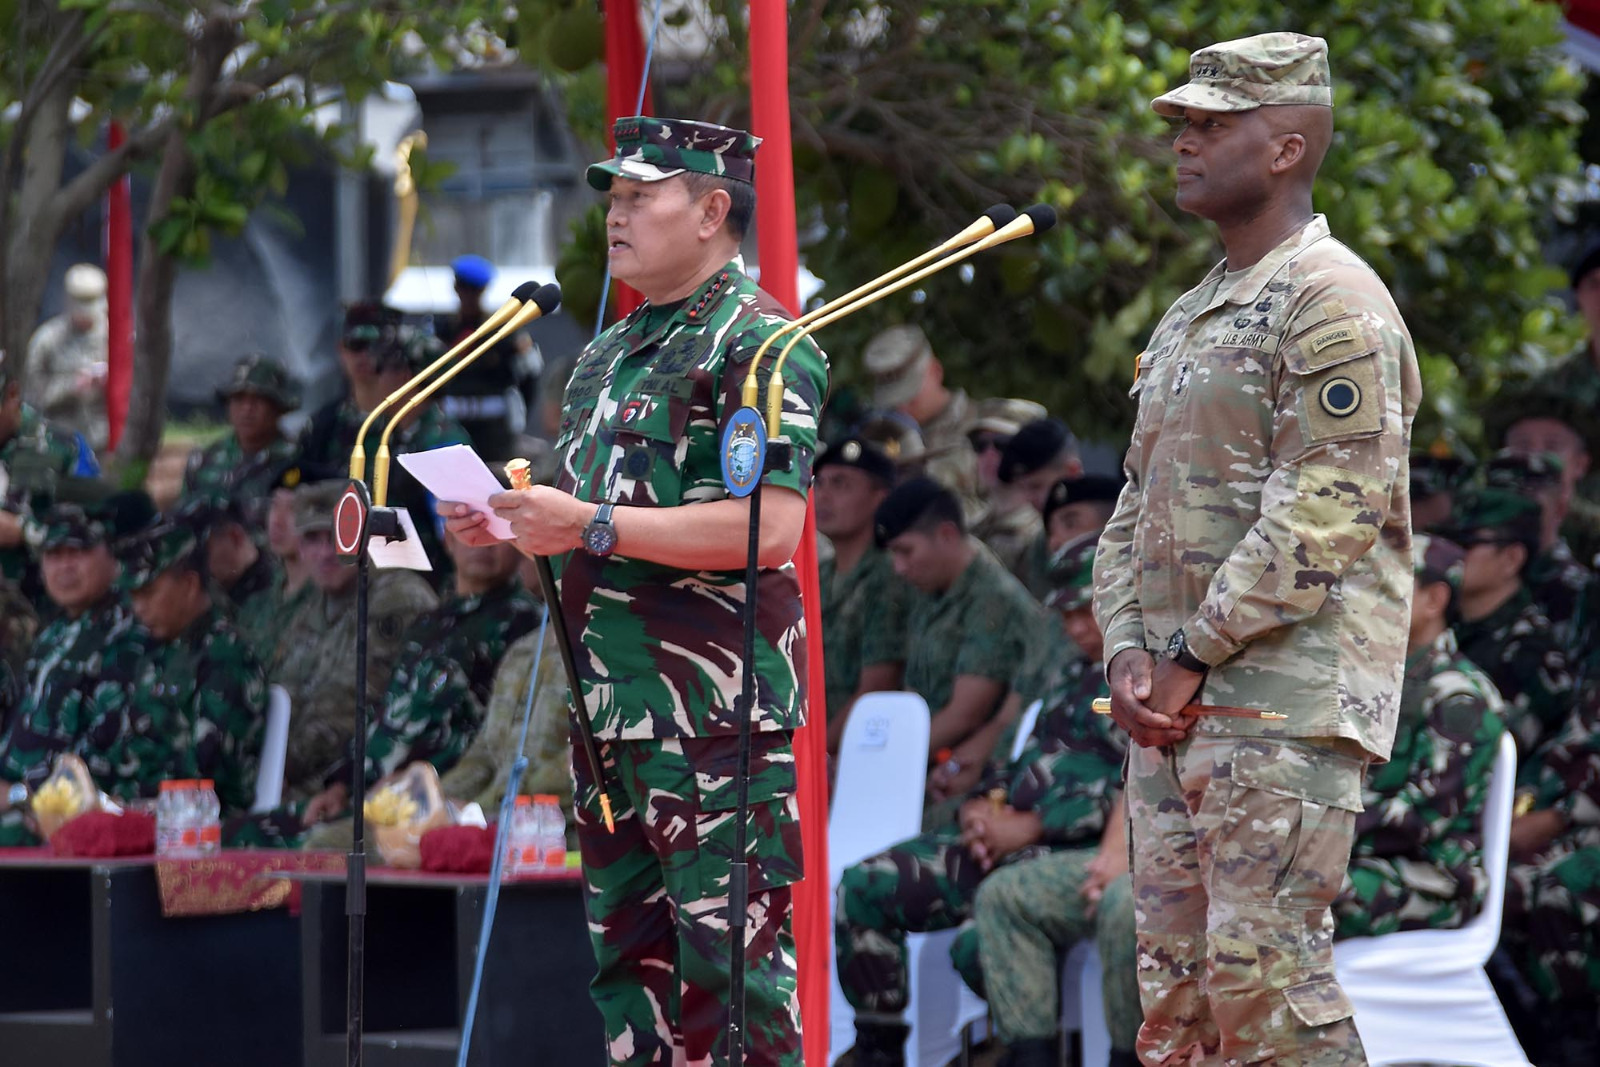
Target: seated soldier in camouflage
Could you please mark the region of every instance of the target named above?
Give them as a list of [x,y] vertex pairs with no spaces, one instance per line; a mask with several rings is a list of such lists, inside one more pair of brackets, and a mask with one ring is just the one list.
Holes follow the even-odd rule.
[[2,737],[22,697],[27,656],[38,630],[39,620],[31,602],[14,582],[0,575],[0,737]]
[[208,594],[199,536],[185,522],[167,520],[122,542],[117,551],[123,567],[118,586],[130,594],[135,615],[149,635],[138,655],[122,655],[106,663],[105,680],[96,692],[95,705],[103,716],[120,715],[125,723],[112,793],[127,799],[156,796],[162,779],[211,778],[224,814],[246,812],[252,805],[266,710],[266,683],[260,662]]
[[[923,696],[931,711],[930,754],[951,773],[986,759],[994,739],[979,732],[997,713],[1016,669],[1027,658],[1036,636],[1045,630],[1045,611],[984,546],[967,534],[961,507],[953,493],[927,478],[916,478],[897,486],[875,513],[875,538],[888,551],[895,573],[920,593],[912,598],[907,627],[907,660],[903,686]],[[937,757],[940,750],[950,750],[946,759]]]
[[1532,597],[1548,619],[1554,634],[1575,665],[1582,657],[1580,643],[1586,605],[1594,596],[1595,572],[1577,560],[1561,530],[1571,505],[1572,489],[1565,480],[1563,459],[1553,452],[1520,453],[1507,449],[1490,458],[1483,466],[1482,476],[1485,485],[1524,496],[1539,504],[1541,517],[1538,551],[1525,570],[1524,579]]
[[1507,703],[1507,725],[1517,739],[1519,756],[1525,761],[1562,723],[1574,701],[1574,667],[1524,580],[1527,566],[1537,554],[1541,517],[1536,501],[1499,489],[1483,489],[1461,496],[1453,516],[1450,537],[1465,550],[1455,633],[1462,653],[1487,674]]
[[907,609],[911,588],[895,575],[887,554],[874,541],[874,515],[896,480],[894,464],[875,445],[853,436],[820,451],[813,465],[816,529],[831,541],[834,554],[819,564],[829,752],[836,752],[853,702],[865,693],[899,689],[904,672]]
[[1523,764],[1511,835],[1512,861],[1501,940],[1541,1000],[1540,1029],[1544,1047],[1530,1052],[1541,1067],[1589,1067],[1600,1060],[1600,871],[1600,678],[1587,677],[1576,707],[1556,736],[1531,760]]
[[1357,816],[1354,844],[1343,890],[1333,904],[1337,938],[1380,935],[1399,930],[1459,927],[1481,910],[1488,882],[1482,858],[1482,822],[1490,775],[1505,728],[1500,696],[1488,678],[1460,654],[1447,622],[1462,573],[1464,550],[1442,538],[1419,534],[1414,541],[1415,580],[1404,685],[1390,762],[1370,768],[1363,789],[1364,811]]
[[237,498],[201,492],[187,498],[180,506],[177,515],[200,537],[205,571],[219,606],[244,638],[257,662],[264,665],[272,661],[283,620],[284,569],[274,556],[262,550]]
[[282,597],[282,618],[292,618],[303,602],[313,594],[315,588],[309,580],[309,563],[300,557],[300,538],[296,530],[294,501],[296,489],[303,481],[304,471],[297,463],[286,466],[277,476],[270,491],[265,530],[265,541],[267,549],[283,572]]
[[[1079,884],[1086,878],[1120,787],[1124,736],[1107,717],[1091,713],[1092,700],[1108,694],[1098,660],[1083,658],[1071,665],[1049,698],[1018,759],[995,759],[953,820],[846,869],[836,892],[835,931],[840,986],[856,1012],[856,1067],[890,1067],[904,1063],[904,1041],[909,1029],[900,1019],[908,1001],[905,934],[967,925],[985,881],[1043,855],[1065,851],[1078,857]],[[1053,575],[1069,598],[1075,639],[1093,644],[1093,637],[1080,626],[1091,584],[1096,536],[1067,547]],[[983,991],[987,969],[978,971],[978,937],[969,925],[951,951],[957,967],[973,988]],[[1132,974],[1132,953],[1124,953],[1126,966]]]
[[1017,488],[1002,482],[999,474],[1004,448],[1023,426],[1048,415],[1046,409],[1036,402],[1015,398],[988,398],[977,403],[975,420],[967,432],[968,441],[977,457],[978,486],[984,506],[980,518],[970,524],[970,533],[988,546],[1011,573],[1017,573],[1042,528],[1040,513],[1032,507]]
[[1436,456],[1426,452],[1413,452],[1410,458],[1409,475],[1413,530],[1420,532],[1432,532],[1449,526],[1456,493],[1462,488],[1470,469],[1462,459],[1452,456]]
[[[356,697],[356,568],[343,563],[335,554],[331,534],[333,511],[345,485],[341,480],[302,484],[296,491],[295,516],[301,555],[309,566],[311,591],[282,628],[274,664],[267,671],[274,684],[282,685],[290,698],[291,716],[283,786],[284,803],[273,813],[224,826],[224,838],[236,844],[266,847],[297,847],[308,828],[302,820],[305,803],[325,787],[324,773],[347,753],[352,735]],[[369,587],[366,696],[369,709],[382,709],[385,690],[404,647],[404,632],[415,619],[438,606],[438,599],[426,581],[410,570],[378,569],[371,572]]]
[[31,534],[40,558],[40,568],[53,610],[32,644],[25,666],[23,697],[0,742],[0,845],[36,844],[37,840],[16,808],[23,788],[34,789],[47,777],[57,756],[68,752],[81,757],[101,788],[110,792],[114,785],[116,754],[123,727],[121,717],[97,718],[92,699],[105,680],[105,665],[125,655],[140,655],[145,640],[125,600],[113,589],[118,566],[109,544],[149,523],[155,511],[143,492],[116,493],[99,481],[78,480],[67,484]]
[[271,491],[282,469],[293,462],[298,449],[280,429],[281,417],[299,407],[300,393],[298,384],[280,362],[257,352],[239,359],[227,384],[217,389],[218,400],[226,406],[229,431],[214,444],[189,454],[181,490],[184,498],[199,494],[232,498],[249,529],[257,533],[264,527]]
[[[1137,984],[1132,900],[1127,878],[1128,856],[1121,795],[1121,766],[1128,735],[1090,708],[1094,697],[1106,695],[1100,669],[1103,641],[1091,608],[1094,557],[1100,536],[1097,530],[1063,546],[1052,559],[1052,589],[1045,605],[1058,613],[1081,654],[1044,702],[1064,734],[1070,760],[1061,762],[1057,801],[1079,804],[1091,797],[1103,815],[1099,828],[1088,818],[1069,846],[1001,865],[978,888],[972,910],[983,982],[972,987],[988,999],[996,1034],[1008,1049],[1008,1067],[1054,1067],[1058,1062],[1059,954],[1086,937],[1095,935],[1102,959],[1103,995],[1112,1041],[1111,1067],[1138,1064],[1132,1050],[1142,1018]],[[1047,725],[1043,715],[1034,733]]]
[[1062,479],[1050,488],[1042,511],[1047,549],[1052,558],[1068,543],[1088,534],[1103,530],[1114,511],[1123,483],[1123,478],[1100,475],[1086,475],[1081,477]]
[[1006,445],[1001,454],[999,477],[1002,483],[1011,487],[1041,518],[1041,526],[1026,550],[1012,567],[1012,571],[1033,596],[1042,597],[1048,590],[1047,570],[1050,558],[1048,533],[1042,525],[1042,517],[1052,487],[1060,481],[1077,479],[1083,474],[1077,441],[1067,426],[1059,420],[1046,417],[1025,424]]
[[[445,545],[455,564],[454,593],[437,607],[419,616],[406,630],[382,704],[368,726],[365,773],[368,785],[412,762],[427,761],[441,772],[452,767],[481,727],[497,667],[509,644],[538,626],[540,603],[524,588],[517,575],[520,556],[510,541],[474,547],[447,533]],[[307,826],[336,816],[348,810],[350,762],[347,754],[324,772],[324,789],[307,804],[303,818]],[[328,835],[312,832],[307,847],[334,847]],[[348,838],[348,827],[335,828],[333,838]]]

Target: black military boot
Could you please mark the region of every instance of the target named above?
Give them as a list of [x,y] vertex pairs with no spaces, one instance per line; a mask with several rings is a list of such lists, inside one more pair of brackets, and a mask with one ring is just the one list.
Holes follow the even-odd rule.
[[1006,1056],[1000,1061],[1001,1067],[1059,1067],[1060,1057],[1057,1041],[1053,1039],[1023,1039],[1011,1042],[1008,1046]]
[[910,1031],[909,1025],[902,1023],[870,1022],[858,1019],[855,1024],[857,1037],[854,1049],[854,1067],[905,1067],[905,1043]]
[[1109,1054],[1108,1067],[1141,1067],[1140,1061],[1136,1053],[1130,1050],[1122,1050],[1112,1049]]

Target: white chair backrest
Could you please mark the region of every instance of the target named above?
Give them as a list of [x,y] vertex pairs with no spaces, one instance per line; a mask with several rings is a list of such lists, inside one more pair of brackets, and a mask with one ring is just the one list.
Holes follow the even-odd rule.
[[861,695],[851,710],[838,753],[837,773],[828,832],[829,885],[835,885],[846,867],[920,831],[927,773],[930,713],[923,698],[912,692],[882,692]]
[[1037,700],[1029,704],[1021,714],[1009,756],[1010,761],[1014,762],[1019,759],[1031,735],[1035,728],[1042,709],[1042,700]]
[[280,685],[274,684],[269,687],[269,696],[252,813],[265,813],[277,808],[281,802],[291,713],[290,694]]
[[1487,960],[1500,936],[1505,891],[1508,875],[1510,833],[1517,767],[1516,746],[1511,734],[1508,730],[1501,738],[1499,750],[1492,768],[1482,823],[1483,861],[1489,880],[1483,910],[1464,928],[1472,932],[1475,947],[1481,949],[1483,958]]

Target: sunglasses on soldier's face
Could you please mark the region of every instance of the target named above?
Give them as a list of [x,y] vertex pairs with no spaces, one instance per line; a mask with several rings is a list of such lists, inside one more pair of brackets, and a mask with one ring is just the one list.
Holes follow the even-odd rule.
[[976,435],[971,438],[971,443],[975,452],[981,455],[991,450],[1002,450],[1009,439],[992,435]]

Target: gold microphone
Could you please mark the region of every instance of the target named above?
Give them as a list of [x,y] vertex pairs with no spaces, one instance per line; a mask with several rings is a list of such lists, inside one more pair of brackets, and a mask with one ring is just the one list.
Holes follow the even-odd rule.
[[934,248],[810,312],[787,322],[765,339],[751,360],[751,368],[743,384],[742,406],[755,408],[758,402],[757,370],[763,357],[775,342],[787,334],[863,296],[876,287],[891,281],[951,251],[986,237],[1016,219],[1016,211],[1007,205],[994,205],[960,232]]
[[[521,307],[513,312],[496,331],[476,348],[461,358],[408,400],[386,424],[374,459],[373,482],[373,501],[375,507],[384,507],[386,502],[390,457],[389,443],[394,430],[413,410],[474,361],[493,349],[499,342],[543,315],[553,311],[560,305],[560,288],[552,283],[538,287]],[[470,338],[436,361],[395,393],[402,393],[408,387],[436,370],[458,349],[470,342]],[[517,289],[519,293],[534,283],[529,282]],[[482,332],[481,326],[474,336]]]
[[[768,385],[766,419],[769,436],[776,437],[780,432],[783,386],[782,371],[789,354],[798,343],[816,330],[853,313],[887,296],[980,252],[1015,239],[1047,231],[1057,223],[1056,212],[1049,205],[1039,204],[1028,208],[1008,224],[938,261],[906,275],[847,303],[834,302],[794,330],[777,357]],[[747,387],[755,376],[753,366]],[[870,289],[876,282],[862,288]]]
[[350,456],[349,478],[364,482],[366,457],[364,446],[366,435],[380,414],[487,334],[501,326],[529,300],[539,288],[537,282],[529,281],[518,287],[507,301],[493,312],[467,336],[422,370],[415,374],[382,400],[363,421]]

